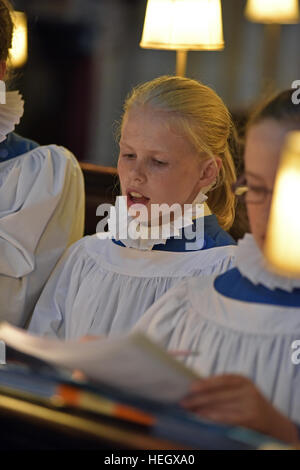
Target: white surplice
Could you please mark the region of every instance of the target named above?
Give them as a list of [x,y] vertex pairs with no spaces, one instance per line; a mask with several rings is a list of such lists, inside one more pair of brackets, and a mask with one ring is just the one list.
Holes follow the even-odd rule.
[[67,149],[53,145],[37,147],[24,154],[0,163],[0,320],[5,320],[17,326],[26,327],[36,302],[44,285],[55,265],[67,247],[79,239],[83,235],[84,213],[84,186],[82,173],[76,158]]

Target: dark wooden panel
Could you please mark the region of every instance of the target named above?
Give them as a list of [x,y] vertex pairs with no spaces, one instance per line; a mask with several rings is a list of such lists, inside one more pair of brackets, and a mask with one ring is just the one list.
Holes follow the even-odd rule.
[[96,216],[96,211],[98,206],[103,203],[109,203],[113,204],[117,195],[119,194],[119,182],[116,168],[110,167],[105,167],[93,164],[92,163],[80,162],[80,165],[84,175],[85,185],[86,202],[85,225],[85,235],[95,234],[97,224],[101,218]]

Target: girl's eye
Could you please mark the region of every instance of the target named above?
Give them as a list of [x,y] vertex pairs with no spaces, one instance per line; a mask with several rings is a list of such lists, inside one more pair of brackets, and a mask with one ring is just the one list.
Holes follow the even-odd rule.
[[167,165],[167,162],[162,161],[155,159],[153,161],[156,165],[160,166]]
[[136,156],[133,154],[124,154],[123,156],[130,159],[134,158]]
[[250,191],[257,194],[265,194],[269,191],[264,187],[259,187],[251,186],[247,186],[249,187],[249,191]]

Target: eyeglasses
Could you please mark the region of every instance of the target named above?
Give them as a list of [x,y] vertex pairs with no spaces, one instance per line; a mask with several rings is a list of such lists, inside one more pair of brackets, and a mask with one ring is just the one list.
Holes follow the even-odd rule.
[[259,204],[264,202],[272,195],[273,191],[263,186],[258,183],[256,186],[248,184],[246,177],[243,173],[238,179],[232,186],[232,190],[235,195],[240,199],[249,204]]

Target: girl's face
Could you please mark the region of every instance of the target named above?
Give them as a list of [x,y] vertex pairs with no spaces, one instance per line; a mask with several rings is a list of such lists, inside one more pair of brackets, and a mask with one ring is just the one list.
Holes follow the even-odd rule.
[[181,205],[191,203],[195,199],[201,188],[213,182],[216,175],[210,175],[211,171],[206,162],[201,161],[195,150],[186,138],[173,131],[167,121],[167,114],[162,111],[156,110],[148,106],[133,108],[125,115],[122,130],[120,142],[120,151],[118,163],[118,171],[121,184],[122,194],[127,196],[128,207],[135,203],[145,204],[150,214],[150,204],[170,204],[177,203]]
[[249,188],[246,198],[248,214],[252,233],[259,247],[263,249],[266,233],[272,197],[272,193],[281,152],[287,133],[294,128],[271,119],[265,119],[265,120],[251,127],[246,138],[245,155],[245,171],[247,182]]

